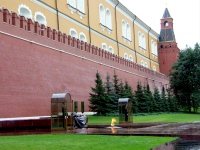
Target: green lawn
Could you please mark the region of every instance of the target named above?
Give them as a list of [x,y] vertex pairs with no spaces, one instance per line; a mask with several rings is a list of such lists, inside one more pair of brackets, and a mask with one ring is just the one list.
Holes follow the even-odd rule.
[[[124,150],[130,149],[133,150],[147,150],[165,143],[176,139],[176,137],[164,137],[142,136],[130,136],[96,135],[61,134],[48,134],[46,135],[32,135],[10,136],[0,136],[0,150],[47,150],[45,149],[52,150],[78,150],[76,149],[85,150],[119,150],[117,149]],[[195,114],[173,113],[168,114],[151,115],[141,116],[133,116],[133,122],[136,123],[159,122],[189,122],[200,121],[200,114]],[[112,118],[116,118],[118,124],[118,117],[106,116],[108,117],[98,116],[88,116],[89,120],[88,124],[110,124]]]
[[[169,114],[163,114],[153,115],[137,116],[133,116],[133,123],[145,123],[162,122],[191,122],[200,121],[200,114],[193,114],[175,113],[171,113]],[[88,116],[88,124],[110,124],[112,118],[116,118],[116,125],[118,122],[118,117],[116,116]]]
[[158,137],[136,136],[114,136],[92,135],[78,135],[72,134],[74,135],[64,134],[48,134],[46,135],[34,135],[12,136],[0,136],[0,149],[3,150],[58,150],[120,150],[149,150],[149,149],[165,143],[177,139],[174,137]]

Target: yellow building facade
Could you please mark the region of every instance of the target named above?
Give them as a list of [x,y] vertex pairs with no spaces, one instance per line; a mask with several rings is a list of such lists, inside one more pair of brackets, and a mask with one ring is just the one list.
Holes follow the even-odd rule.
[[26,18],[31,18],[32,20],[44,25],[60,31],[74,37],[98,47],[129,60],[148,68],[153,70],[159,72],[158,54],[157,49],[159,34],[152,29],[141,20],[132,12],[129,10],[121,3],[117,0],[13,0],[0,0],[0,7],[4,7],[11,11],[15,12],[19,15],[23,15]]

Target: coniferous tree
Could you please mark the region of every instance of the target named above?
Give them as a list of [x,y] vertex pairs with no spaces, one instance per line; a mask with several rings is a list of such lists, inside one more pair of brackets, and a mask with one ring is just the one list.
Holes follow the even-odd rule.
[[150,90],[149,84],[147,84],[145,88],[144,86],[144,92],[145,98],[147,101],[148,112],[153,112],[154,110],[154,104],[155,102],[151,91]]
[[110,78],[109,74],[107,74],[105,86],[106,90],[107,98],[109,104],[108,105],[110,111],[107,113],[116,113],[115,110],[116,112],[116,108],[118,105],[118,101],[116,99],[116,95],[114,91],[114,88],[112,82],[110,82]]
[[119,85],[119,93],[118,94],[119,98],[126,98],[125,94],[124,91],[125,93],[124,85],[122,81],[122,79]]
[[159,91],[157,87],[155,87],[153,97],[154,95],[155,104],[154,108],[155,112],[161,112],[162,110],[162,102],[160,96]]
[[169,111],[171,112],[175,112],[179,111],[178,101],[177,100],[175,96],[173,95],[172,94],[169,88],[167,91],[168,96],[167,94],[167,98],[169,105]]
[[106,115],[106,114],[109,110],[107,98],[105,87],[104,88],[103,83],[99,73],[97,71],[96,76],[95,82],[96,84],[95,88],[91,87],[93,93],[89,93],[90,95],[89,101],[91,105],[89,107],[91,110],[92,111],[97,113],[97,115]]
[[130,99],[132,103],[132,107],[133,113],[137,113],[138,112],[137,109],[137,102],[134,96],[134,95],[131,85],[130,87],[127,81],[125,81],[124,92],[124,97],[126,97]]
[[163,111],[166,112],[170,111],[169,110],[169,106],[167,98],[166,99],[165,89],[166,88],[162,87],[162,91],[161,95],[162,103],[163,107],[162,105],[163,109]]
[[117,104],[115,108],[115,112],[118,112],[118,100],[120,97],[120,93],[119,80],[117,75],[115,71],[114,70],[113,81],[114,93],[115,101]]
[[138,103],[138,112],[141,113],[147,113],[148,112],[147,103],[143,90],[140,82],[138,82],[137,87],[137,91],[135,93],[136,99]]

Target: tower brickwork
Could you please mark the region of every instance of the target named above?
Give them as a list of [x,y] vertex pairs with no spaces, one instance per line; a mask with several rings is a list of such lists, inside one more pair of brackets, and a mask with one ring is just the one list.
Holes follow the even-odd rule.
[[164,74],[169,75],[172,65],[177,61],[180,51],[180,50],[177,45],[174,32],[173,25],[173,18],[171,17],[169,12],[167,8],[166,8],[164,12],[163,16],[161,20],[161,27],[159,39],[158,48],[158,55],[160,67],[160,72]]

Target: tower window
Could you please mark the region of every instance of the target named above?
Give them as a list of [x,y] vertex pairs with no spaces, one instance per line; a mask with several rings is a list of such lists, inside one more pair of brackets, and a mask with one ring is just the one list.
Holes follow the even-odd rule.
[[164,26],[168,26],[169,25],[167,20],[166,22],[165,20],[164,25]]

